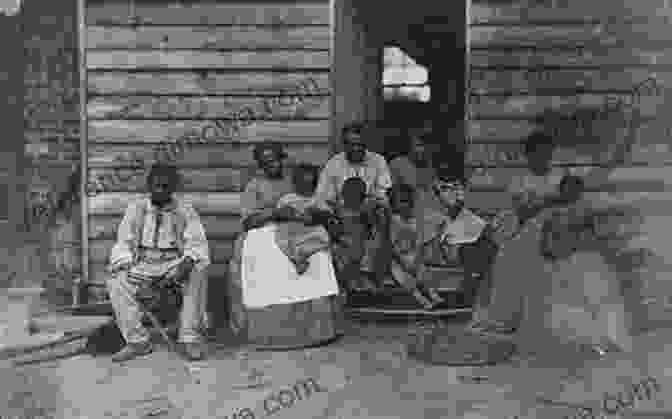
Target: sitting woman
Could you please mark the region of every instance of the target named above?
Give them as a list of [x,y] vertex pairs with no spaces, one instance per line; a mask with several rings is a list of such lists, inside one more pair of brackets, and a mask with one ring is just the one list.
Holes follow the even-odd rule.
[[241,200],[241,210],[243,231],[236,240],[233,257],[230,263],[232,292],[231,305],[231,325],[235,332],[239,332],[247,325],[248,310],[265,308],[274,305],[289,305],[313,302],[337,294],[338,290],[330,255],[327,251],[320,251],[308,258],[311,267],[305,275],[298,275],[295,266],[278,245],[276,240],[278,227],[285,223],[305,223],[305,216],[290,206],[277,206],[280,199],[294,193],[295,188],[285,171],[283,165],[286,154],[280,144],[268,141],[255,146],[254,157],[258,165],[263,170],[263,175],[252,179],[245,188]]

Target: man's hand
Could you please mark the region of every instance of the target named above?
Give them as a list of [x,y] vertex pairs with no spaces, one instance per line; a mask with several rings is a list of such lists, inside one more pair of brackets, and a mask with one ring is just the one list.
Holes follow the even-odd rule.
[[299,218],[299,213],[293,207],[285,206],[274,210],[273,215],[276,221],[290,221]]
[[189,279],[189,277],[195,265],[195,261],[190,257],[186,257],[176,268],[176,274],[175,279],[181,284],[185,284]]

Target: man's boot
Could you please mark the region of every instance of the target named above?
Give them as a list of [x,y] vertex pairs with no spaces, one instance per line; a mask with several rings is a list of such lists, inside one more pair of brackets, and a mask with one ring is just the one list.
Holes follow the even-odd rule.
[[140,356],[144,356],[149,354],[153,351],[153,347],[151,342],[147,341],[148,342],[129,343],[123,348],[118,352],[112,356],[112,362],[124,362],[135,358]]

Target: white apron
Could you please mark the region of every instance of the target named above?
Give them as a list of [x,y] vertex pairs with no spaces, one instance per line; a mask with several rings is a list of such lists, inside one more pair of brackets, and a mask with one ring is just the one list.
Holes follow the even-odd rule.
[[302,275],[298,275],[294,265],[280,249],[277,245],[274,238],[276,225],[270,225],[249,231],[243,244],[241,269],[242,297],[244,306],[248,308],[262,308],[272,305],[297,303],[338,294],[338,287],[330,253],[325,251],[314,254],[309,259],[309,269]]

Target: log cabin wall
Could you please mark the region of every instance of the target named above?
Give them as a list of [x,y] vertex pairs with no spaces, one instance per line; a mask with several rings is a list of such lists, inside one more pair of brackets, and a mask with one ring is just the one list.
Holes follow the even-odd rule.
[[625,206],[634,209],[628,222],[621,221],[621,228],[633,227],[647,233],[631,238],[624,250],[628,288],[624,292],[637,300],[635,306],[644,307],[638,322],[646,326],[671,320],[672,282],[671,278],[672,248],[669,244],[669,216],[672,212],[672,172],[671,123],[667,121],[672,97],[668,88],[672,79],[672,27],[670,2],[665,0],[568,0],[492,2],[473,0],[470,16],[470,135],[467,162],[474,170],[474,187],[491,193],[484,203],[495,208],[509,204],[500,191],[514,176],[525,171],[520,140],[542,125],[553,126],[552,131],[564,141],[580,143],[577,148],[564,147],[556,152],[554,165],[568,167],[580,174],[586,174],[610,158],[605,146],[625,135],[634,141],[628,158],[588,195],[595,206]]
[[[13,76],[2,80],[9,85],[3,91],[8,99],[2,112],[4,118],[3,145],[14,150],[10,160],[2,159],[0,172],[8,169],[10,196],[2,197],[10,207],[13,234],[7,234],[3,229],[0,243],[2,266],[0,282],[13,274],[14,282],[7,286],[44,285],[48,290],[47,299],[58,304],[65,303],[69,294],[72,276],[80,270],[79,245],[78,209],[65,201],[76,201],[77,197],[70,194],[70,177],[79,162],[79,133],[76,0],[45,3],[33,0],[22,1],[19,14],[2,21],[5,58],[4,66],[18,68],[19,80]],[[14,89],[20,92],[21,98],[12,99]],[[11,20],[18,23],[18,30],[13,32]],[[59,200],[65,205],[58,208]]]
[[290,163],[303,162],[323,164],[329,156],[330,102],[330,10],[327,2],[233,2],[208,0],[190,3],[137,1],[133,10],[125,0],[89,0],[86,13],[87,37],[89,183],[91,290],[95,298],[103,298],[104,269],[124,208],[143,191],[147,167],[158,158],[174,160],[182,171],[184,196],[200,213],[210,242],[212,259],[210,295],[216,295],[220,306],[224,280],[235,236],[239,230],[240,193],[253,172],[252,146],[266,138],[286,143]]

